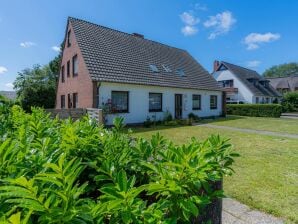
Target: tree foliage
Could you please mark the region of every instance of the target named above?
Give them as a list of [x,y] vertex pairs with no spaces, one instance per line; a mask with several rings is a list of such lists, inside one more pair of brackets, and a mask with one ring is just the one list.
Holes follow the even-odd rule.
[[17,98],[22,106],[26,111],[30,111],[33,106],[41,107],[46,108],[51,108],[55,107],[56,94],[57,82],[59,77],[59,73],[61,60],[62,55],[60,54],[50,61],[48,65],[43,66],[35,65],[31,68],[25,69],[17,74],[17,78],[14,82],[14,88],[17,93]]
[[274,66],[266,70],[263,74],[264,77],[283,77],[288,76],[294,74],[298,74],[298,63],[294,63],[288,63]]
[[100,127],[86,117],[78,121],[52,119],[40,109],[33,109],[31,114],[27,114],[19,106],[14,106],[8,110],[6,132],[0,134],[0,223],[130,223],[190,223],[193,217],[203,214],[205,208],[212,200],[223,196],[223,192],[212,190],[212,182],[221,180],[224,175],[231,174],[235,155],[228,141],[217,136],[213,136],[203,141],[193,139],[188,144],[180,146],[175,145],[158,134],[154,135],[150,140],[139,138],[135,139],[123,132],[123,119],[115,119],[115,127],[109,130]]
[[20,101],[21,105],[26,111],[30,111],[32,106],[37,106],[47,108],[52,108],[55,106],[56,90],[56,75],[52,71],[48,65],[41,67],[40,65],[36,65],[31,69],[25,69],[18,73],[16,80],[14,82],[14,88],[16,89],[17,93],[18,100]]

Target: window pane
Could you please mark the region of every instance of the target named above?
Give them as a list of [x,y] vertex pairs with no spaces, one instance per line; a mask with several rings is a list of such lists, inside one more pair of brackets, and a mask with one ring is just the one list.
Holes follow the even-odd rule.
[[128,112],[128,92],[122,92],[112,91],[112,104],[113,110],[115,110],[117,112]]
[[76,76],[78,73],[78,58],[76,54],[73,58],[73,76]]
[[196,109],[201,109],[201,95],[193,95],[193,107],[194,111]]
[[161,111],[162,109],[162,94],[160,93],[149,93],[149,111]]
[[210,98],[210,108],[213,109],[217,109],[217,96],[215,95],[211,95]]

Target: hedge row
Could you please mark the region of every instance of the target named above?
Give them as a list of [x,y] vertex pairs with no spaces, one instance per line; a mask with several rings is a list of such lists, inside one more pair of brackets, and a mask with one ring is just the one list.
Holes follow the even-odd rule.
[[281,113],[282,113],[282,109],[281,105],[277,104],[228,104],[227,107],[227,114],[234,115],[248,116],[259,117],[280,117]]

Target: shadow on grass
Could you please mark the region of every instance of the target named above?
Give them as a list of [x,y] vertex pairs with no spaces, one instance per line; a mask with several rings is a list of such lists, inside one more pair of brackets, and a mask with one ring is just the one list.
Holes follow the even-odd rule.
[[242,116],[231,115],[227,115],[227,117],[221,117],[213,118],[209,118],[203,119],[196,123],[199,124],[207,124],[216,122],[221,121],[229,121],[233,120],[246,119],[246,117]]
[[[170,129],[179,128],[192,127],[189,125],[176,125],[172,126],[160,125],[153,125],[150,127],[145,127],[141,125],[139,126],[127,126],[127,130],[130,129],[135,133],[149,132],[152,131],[160,131]],[[245,117],[239,116],[229,115],[231,116],[216,118],[207,118],[203,119],[193,125],[206,124],[221,121],[236,120],[241,119],[245,119]]]

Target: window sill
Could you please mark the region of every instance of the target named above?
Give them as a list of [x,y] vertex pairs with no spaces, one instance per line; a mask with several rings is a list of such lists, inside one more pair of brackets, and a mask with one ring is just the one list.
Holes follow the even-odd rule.
[[210,108],[210,110],[214,110],[219,109],[217,107],[215,108]]
[[149,110],[150,113],[155,112],[164,112],[161,110]]

